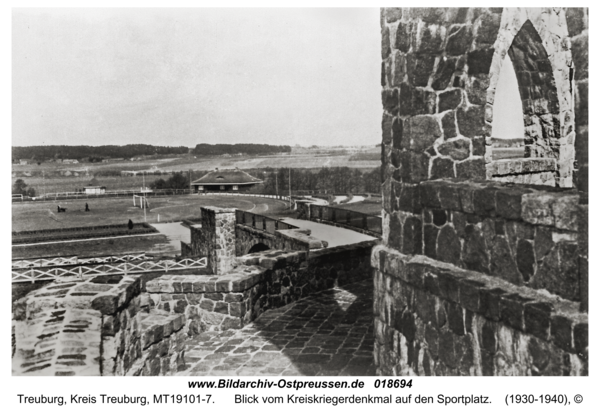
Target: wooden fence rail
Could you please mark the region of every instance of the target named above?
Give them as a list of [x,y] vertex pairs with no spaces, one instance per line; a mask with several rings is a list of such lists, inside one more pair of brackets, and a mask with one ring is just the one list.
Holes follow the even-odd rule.
[[154,261],[132,262],[128,262],[113,264],[106,263],[93,265],[77,266],[66,269],[67,268],[56,267],[48,269],[42,269],[33,267],[28,269],[12,269],[12,283],[19,283],[28,282],[33,283],[38,281],[53,280],[60,277],[74,277],[84,279],[96,276],[124,274],[124,275],[157,271],[166,271],[207,268],[207,258],[184,258],[179,260],[170,259]]
[[58,257],[53,257],[16,260],[12,262],[12,268],[15,269],[38,267],[67,266],[65,265],[112,263],[126,262],[144,260],[148,259],[145,253],[130,253],[132,254],[94,257],[78,258],[78,256]]

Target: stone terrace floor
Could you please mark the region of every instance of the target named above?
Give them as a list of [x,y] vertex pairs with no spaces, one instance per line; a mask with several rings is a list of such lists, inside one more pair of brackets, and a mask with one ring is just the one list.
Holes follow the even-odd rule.
[[373,360],[373,348],[372,281],[368,280],[318,293],[281,308],[270,310],[242,329],[203,333],[188,341],[185,355],[188,367],[177,375],[192,376],[259,376],[272,375],[295,376],[363,376],[376,375]]

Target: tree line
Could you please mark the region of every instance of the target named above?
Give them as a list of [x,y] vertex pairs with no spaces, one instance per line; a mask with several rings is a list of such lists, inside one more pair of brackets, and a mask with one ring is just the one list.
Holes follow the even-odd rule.
[[36,193],[35,189],[27,184],[26,184],[24,180],[20,179],[17,179],[13,185],[12,188],[12,194],[15,195],[20,195],[32,197],[35,197]]
[[[300,191],[307,191],[331,194],[343,194],[380,193],[381,189],[380,167],[367,171],[346,167],[324,167],[318,170],[305,169],[271,168],[264,169],[262,176],[264,180],[264,192],[270,194],[288,194],[291,185],[292,193]],[[260,174],[260,170],[255,172]]]
[[262,155],[286,152],[291,152],[291,147],[286,145],[280,146],[275,145],[259,144],[197,144],[195,148],[192,150],[192,154],[199,156],[215,156],[229,154],[229,155],[240,154],[240,153],[250,155]]
[[170,147],[172,146],[157,146],[145,144],[128,144],[123,146],[115,145],[91,146],[83,145],[79,146],[63,145],[33,146],[22,147],[18,146],[13,146],[12,151],[13,159],[27,159],[42,162],[48,160],[67,159],[88,160],[91,162],[98,162],[105,158],[129,158],[141,156],[156,155],[183,154],[189,153],[189,148],[184,146]]
[[[121,146],[116,145],[90,146],[52,145],[42,146],[13,146],[12,151],[13,160],[25,159],[37,162],[42,162],[51,160],[74,159],[90,162],[100,162],[104,159],[113,158],[130,158],[144,156],[171,155],[184,155],[190,152],[190,148],[183,146],[172,147],[168,146],[157,146],[145,144],[129,144]],[[232,155],[241,153],[249,155],[264,155],[278,153],[291,153],[291,147],[286,145],[282,146],[262,144],[199,144],[191,150],[192,155],[201,156],[216,156],[228,154]]]

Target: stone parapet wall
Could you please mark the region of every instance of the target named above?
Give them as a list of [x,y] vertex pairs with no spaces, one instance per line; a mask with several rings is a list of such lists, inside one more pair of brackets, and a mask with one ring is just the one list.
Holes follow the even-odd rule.
[[23,305],[13,321],[13,330],[14,352],[12,362],[13,374],[24,375],[60,376],[87,375],[101,375],[100,349],[102,316],[98,311],[87,309],[43,309],[27,318],[25,314],[26,310]]
[[78,278],[54,281],[31,293],[14,304],[13,316],[14,342],[13,373],[17,375],[153,375],[173,373],[183,368],[183,341],[188,333],[181,318],[151,309],[149,298],[143,293],[147,282],[162,274],[124,275],[99,276],[83,281]]
[[501,278],[515,284],[546,290],[570,300],[580,301],[582,288],[578,262],[578,208],[579,196],[576,191],[556,189],[549,191],[545,187],[527,186],[517,186],[492,182],[433,180],[414,185],[394,184],[391,200],[387,245],[405,254],[420,254],[470,270],[474,270]]
[[[587,9],[541,8],[384,8],[381,13],[382,147],[383,241],[384,255],[374,254],[377,346],[377,364],[381,374],[468,375],[587,375],[587,309],[588,297],[587,208],[579,207],[587,202],[583,181],[578,178],[586,168],[577,165],[587,159]],[[524,128],[523,135],[507,143],[492,137],[495,93],[501,68],[506,61],[514,67],[521,99]],[[518,152],[505,150],[506,145],[523,145],[523,159],[502,159]],[[496,306],[495,313],[478,306]]]
[[155,280],[147,285],[152,307],[156,309],[185,317],[186,329],[190,336],[206,331],[217,330],[238,329],[250,320],[250,294],[252,289],[263,277],[263,270],[259,268],[236,268],[237,273],[215,276],[184,276],[166,275]]
[[237,224],[235,232],[235,250],[237,256],[242,256],[248,253],[251,248],[259,243],[264,245],[271,249],[290,251],[303,251],[308,252],[309,250],[326,248],[328,245],[327,241],[320,240],[310,235],[311,231],[307,229],[276,230],[273,234],[241,224]]
[[289,252],[273,250],[245,255],[237,259],[238,266],[230,274],[214,276],[180,276],[168,275],[155,279],[147,284],[152,306],[159,310],[186,316],[186,331],[195,333],[210,330],[222,330],[240,328],[255,319],[268,309],[284,306],[310,294],[336,286],[370,278],[370,252],[376,241],[370,241],[346,246],[312,251],[308,256],[306,251]]
[[185,341],[188,336],[184,329],[184,317],[180,315],[174,315],[156,310],[153,310],[133,324],[133,335],[138,334],[137,340],[139,344],[138,355],[125,374],[129,376],[145,376],[172,375],[185,369]]
[[499,279],[420,256],[408,256],[379,245],[373,250],[372,265],[375,270],[375,355],[379,375],[587,375],[588,359],[588,316],[579,311],[579,304],[542,291],[517,286]]
[[236,256],[242,256],[248,253],[249,250],[255,245],[260,243],[272,249],[276,248],[276,235],[244,225],[236,224],[235,235],[236,236],[235,245]]

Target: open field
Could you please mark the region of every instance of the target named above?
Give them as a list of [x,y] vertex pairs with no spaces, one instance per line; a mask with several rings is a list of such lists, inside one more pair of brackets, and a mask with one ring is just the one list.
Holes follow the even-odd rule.
[[[126,224],[130,218],[133,222],[144,222],[144,211],[138,207],[134,207],[131,196],[126,198],[109,198],[89,200],[63,200],[59,202],[61,207],[67,208],[66,213],[57,213],[57,202],[47,202],[13,203],[12,208],[12,231],[19,231],[118,224]],[[276,213],[288,208],[284,201],[255,197],[182,195],[163,197],[149,198],[149,207],[146,211],[147,222],[152,223],[174,221],[181,221],[182,219],[200,216],[200,206],[217,206],[227,208],[236,208],[260,214]],[[91,211],[84,212],[86,201],[88,202]]]
[[[147,159],[136,161],[119,161],[108,163],[90,163],[68,164],[45,162],[40,165],[35,164],[23,165],[12,165],[12,183],[21,178],[39,194],[72,191],[82,188],[96,175],[100,185],[106,186],[108,191],[115,190],[134,189],[142,186],[143,176],[110,176],[102,175],[103,171],[109,170],[113,173],[123,171],[140,171],[155,168],[162,172],[197,171],[210,171],[216,168],[227,169],[296,168],[319,169],[323,167],[348,167],[369,171],[380,166],[380,148],[368,147],[356,152],[338,148],[330,149],[323,148],[311,149],[305,148],[292,150],[292,153],[260,156],[249,156],[198,158],[189,155],[179,158]],[[148,185],[161,175],[147,175],[145,179]],[[68,171],[70,175],[63,175]]]
[[203,159],[185,160],[185,163],[165,166],[164,169],[176,171],[185,170],[199,170],[230,169],[237,168],[242,169],[265,168],[311,168],[334,167],[344,167],[366,169],[373,169],[381,165],[381,160],[351,160],[352,154],[302,154],[296,155],[292,154],[290,155],[279,155],[255,157],[207,158]]
[[[40,176],[26,177],[17,177],[24,180],[28,186],[35,188],[37,194],[64,192],[73,192],[86,186],[93,177],[82,175],[80,176],[61,176],[49,178],[44,178]],[[131,176],[97,177],[98,184],[106,187],[108,191],[140,189],[145,181],[146,187],[155,180],[162,177],[158,176],[146,176],[146,177],[138,176]],[[17,178],[12,178],[13,185]]]

